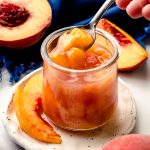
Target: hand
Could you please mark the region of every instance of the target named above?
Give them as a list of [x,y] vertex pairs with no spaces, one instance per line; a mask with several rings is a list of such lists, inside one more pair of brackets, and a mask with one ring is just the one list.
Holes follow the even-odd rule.
[[134,19],[142,17],[147,18],[145,19],[150,20],[150,0],[116,0],[116,3],[119,8],[126,10],[126,11],[130,17],[134,18]]

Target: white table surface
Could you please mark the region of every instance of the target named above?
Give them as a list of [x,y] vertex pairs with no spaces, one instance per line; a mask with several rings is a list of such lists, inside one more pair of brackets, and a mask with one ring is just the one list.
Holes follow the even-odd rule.
[[[150,57],[145,64],[143,66],[132,72],[123,73],[119,73],[119,77],[125,82],[127,86],[130,90],[135,98],[137,110],[137,121],[134,130],[133,129],[132,133],[137,133],[150,134]],[[8,79],[9,78],[8,74],[6,70],[4,70],[3,73],[3,78],[1,83],[0,81],[0,117],[2,116],[4,107],[6,105],[7,101],[7,97],[12,87],[13,86],[9,84]],[[23,149],[19,147],[14,143],[12,142],[4,128],[2,123],[0,119],[0,150],[21,150]],[[148,39],[144,42],[146,43],[146,48],[149,54],[149,58],[150,56],[150,39]]]

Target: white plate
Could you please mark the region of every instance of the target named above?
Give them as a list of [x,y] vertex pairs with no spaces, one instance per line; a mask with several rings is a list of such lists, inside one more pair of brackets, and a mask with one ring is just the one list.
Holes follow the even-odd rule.
[[22,79],[19,83],[15,85],[9,97],[9,102],[5,110],[5,113],[3,113],[3,122],[6,129],[10,137],[14,142],[22,147],[27,150],[101,150],[102,146],[107,142],[118,136],[119,136],[130,133],[131,131],[134,127],[136,120],[136,109],[134,99],[132,95],[128,89],[123,82],[119,79],[118,92],[119,92],[118,107],[116,112],[114,116],[108,124],[98,129],[92,131],[80,132],[75,132],[63,130],[51,124],[54,128],[57,133],[61,135],[62,139],[62,144],[50,144],[41,142],[32,138],[22,131],[17,120],[12,101],[12,97],[14,93],[15,88],[19,85],[21,84],[25,84],[30,78],[42,71],[42,68],[39,68]]

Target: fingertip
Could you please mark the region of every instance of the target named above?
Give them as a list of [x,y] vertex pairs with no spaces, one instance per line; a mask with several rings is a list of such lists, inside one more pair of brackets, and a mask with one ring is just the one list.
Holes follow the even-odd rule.
[[131,1],[132,0],[116,0],[116,4],[120,9],[124,9],[125,10],[128,5]]
[[131,3],[127,6],[126,11],[129,16],[134,19],[136,19],[142,17],[142,7],[141,9],[140,5],[137,4],[136,6],[136,1],[131,1],[133,2],[129,2]]
[[144,18],[150,21],[150,4],[146,5],[142,10],[142,14]]

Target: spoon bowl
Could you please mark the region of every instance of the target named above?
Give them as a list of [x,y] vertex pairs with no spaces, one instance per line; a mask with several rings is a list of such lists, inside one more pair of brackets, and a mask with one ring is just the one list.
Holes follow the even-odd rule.
[[99,21],[102,17],[103,15],[109,7],[113,4],[115,0],[106,0],[104,3],[97,12],[92,19],[87,25],[82,25],[78,27],[81,28],[85,30],[88,34],[90,34],[93,39],[93,43],[91,43],[87,49],[92,46],[95,41],[96,37],[96,26]]
[[83,49],[85,51],[91,47],[94,43],[96,38],[96,26],[98,22],[102,17],[106,10],[113,4],[115,0],[106,0],[104,3],[97,12],[89,23],[85,25],[71,26],[63,28],[60,29],[54,32],[53,31],[53,35],[58,33],[61,32],[68,30],[69,30],[68,33],[74,28],[80,28],[86,32],[90,35],[91,35],[92,39],[93,39],[91,43]]

